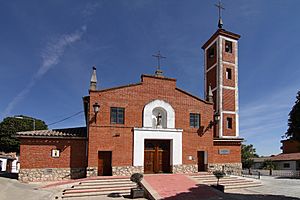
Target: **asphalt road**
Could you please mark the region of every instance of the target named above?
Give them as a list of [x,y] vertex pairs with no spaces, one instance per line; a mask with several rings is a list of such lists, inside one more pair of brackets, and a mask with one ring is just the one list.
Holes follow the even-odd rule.
[[38,190],[34,189],[39,185],[33,184],[28,184],[20,183],[18,180],[14,179],[0,177],[0,200],[17,200],[15,199],[24,200],[45,200],[54,199],[54,196],[57,191],[55,190]]

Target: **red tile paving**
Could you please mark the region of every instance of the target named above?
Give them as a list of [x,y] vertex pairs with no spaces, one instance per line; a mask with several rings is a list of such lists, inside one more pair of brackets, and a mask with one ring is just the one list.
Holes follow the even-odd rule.
[[200,185],[184,175],[178,174],[173,174],[171,175],[148,175],[144,176],[144,178],[153,189],[165,200],[192,200],[196,199],[199,200],[220,197],[217,192],[216,193],[213,189],[206,185]]

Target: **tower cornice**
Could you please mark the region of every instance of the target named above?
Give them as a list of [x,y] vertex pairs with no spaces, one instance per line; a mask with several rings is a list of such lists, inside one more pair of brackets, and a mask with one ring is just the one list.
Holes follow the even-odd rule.
[[241,37],[240,35],[232,32],[227,31],[224,29],[218,29],[207,41],[202,47],[202,49],[206,49],[206,47],[210,45],[212,41],[214,41],[217,37],[221,35],[222,36],[224,36],[232,39],[237,40]]

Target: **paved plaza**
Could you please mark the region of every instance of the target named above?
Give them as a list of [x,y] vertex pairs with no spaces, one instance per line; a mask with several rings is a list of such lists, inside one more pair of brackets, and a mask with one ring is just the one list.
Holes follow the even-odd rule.
[[[300,179],[296,179],[286,178],[276,177],[262,176],[260,180],[262,182],[262,186],[253,188],[243,189],[231,190],[227,192],[233,195],[231,196],[234,197],[238,199],[245,199],[241,197],[244,196],[251,196],[250,194],[259,196],[261,195],[265,195],[265,198],[270,197],[278,199],[285,199],[285,197],[292,197],[295,199],[300,199]],[[237,195],[239,194],[245,194],[243,195]],[[272,196],[269,195],[274,195]]]
[[[145,180],[152,184],[152,189],[156,190],[156,192],[160,194],[161,198],[167,200],[191,200],[195,199],[221,200],[219,199],[228,200],[232,199],[243,200],[255,200],[259,199],[268,200],[300,200],[300,179],[294,179],[270,177],[263,176],[261,180],[263,184],[263,186],[244,189],[239,189],[229,190],[224,194],[209,187],[204,185],[198,185],[192,182],[190,179],[183,175],[170,176],[167,180],[166,175],[154,175],[145,178]],[[42,188],[45,184],[35,183],[25,184],[27,183],[21,183],[14,179],[0,177],[0,200],[13,200],[17,199],[28,200],[42,200],[55,199],[56,196],[61,197],[61,191],[65,188],[70,187],[70,184],[55,186],[54,187]],[[100,196],[96,197],[73,198],[69,200],[79,200],[83,199],[92,200],[106,200],[113,199],[118,200],[125,199],[129,199],[129,197],[121,197],[115,198],[104,196]],[[161,177],[158,179],[153,179],[153,177]]]

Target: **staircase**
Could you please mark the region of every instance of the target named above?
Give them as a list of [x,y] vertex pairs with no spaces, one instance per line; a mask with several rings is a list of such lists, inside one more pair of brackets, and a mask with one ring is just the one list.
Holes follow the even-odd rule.
[[105,177],[100,177],[95,179],[89,180],[85,180],[78,183],[77,183],[70,188],[63,190],[62,198],[64,199],[82,197],[103,196],[102,195],[114,197],[122,195],[129,195],[130,193],[130,189],[136,187],[136,183],[131,182],[129,178],[130,177],[125,178]]
[[[225,186],[225,190],[236,189],[253,187],[257,187],[262,185],[260,181],[253,179],[236,176],[225,176],[219,180],[219,184],[223,185]],[[217,178],[212,174],[206,173],[202,173],[200,174],[196,174],[190,175],[190,177],[197,181],[200,184],[213,185],[217,183]]]

